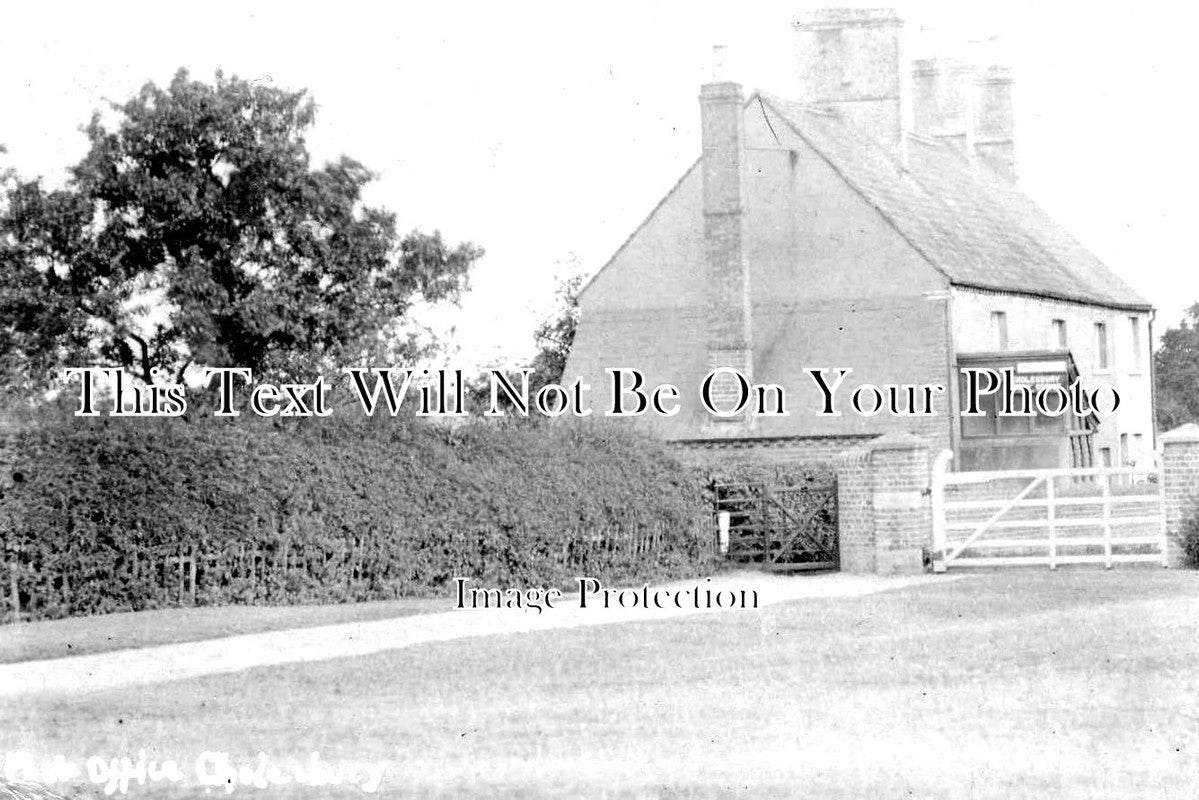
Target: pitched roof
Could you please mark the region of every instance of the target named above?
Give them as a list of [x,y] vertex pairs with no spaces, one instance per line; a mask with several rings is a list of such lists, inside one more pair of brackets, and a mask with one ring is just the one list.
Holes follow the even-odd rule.
[[855,132],[834,115],[758,91],[747,104],[751,109],[759,100],[771,108],[900,233],[919,252],[955,285],[1142,310],[1152,306],[1022,193],[983,166],[974,166],[960,150],[946,143],[910,135],[906,165],[885,146]]

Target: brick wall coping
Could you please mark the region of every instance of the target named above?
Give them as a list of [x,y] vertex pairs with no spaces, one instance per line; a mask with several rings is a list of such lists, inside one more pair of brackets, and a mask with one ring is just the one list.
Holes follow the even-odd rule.
[[868,444],[858,446],[838,453],[834,458],[834,463],[837,467],[846,466],[857,463],[864,463],[869,461],[873,451]]
[[892,432],[871,439],[838,454],[835,459],[835,463],[847,465],[869,461],[876,452],[910,451],[929,450],[930,446],[926,440],[913,434],[900,432]]
[[783,448],[803,444],[822,444],[843,441],[850,445],[874,438],[874,434],[845,434],[841,435],[813,436],[751,437],[740,436],[724,438],[680,439],[665,441],[668,446],[686,450],[697,449],[720,449]]
[[913,434],[901,432],[891,432],[883,435],[875,439],[866,446],[870,451],[910,450],[927,450],[931,447],[926,440]]
[[1193,423],[1189,423],[1174,429],[1162,435],[1160,439],[1164,444],[1175,443],[1199,443],[1199,426]]

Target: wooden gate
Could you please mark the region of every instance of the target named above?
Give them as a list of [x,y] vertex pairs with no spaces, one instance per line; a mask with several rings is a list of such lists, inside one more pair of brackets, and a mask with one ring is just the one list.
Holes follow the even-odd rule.
[[837,499],[836,484],[789,486],[743,482],[716,482],[715,487],[715,514],[722,537],[727,535],[727,541],[722,544],[731,560],[773,571],[836,570],[839,565],[837,531]]
[[960,567],[1042,565],[1053,569],[1062,564],[1101,564],[1110,569],[1115,564],[1141,562],[1166,564],[1166,534],[1160,475],[1126,468],[1084,468],[945,473],[947,458],[941,458],[934,470],[932,487],[933,515],[934,571]]

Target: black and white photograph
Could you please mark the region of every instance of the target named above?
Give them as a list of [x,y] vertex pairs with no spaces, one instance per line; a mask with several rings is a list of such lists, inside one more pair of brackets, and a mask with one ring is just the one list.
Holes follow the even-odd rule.
[[8,4],[0,13],[0,799],[199,798],[711,798],[1192,800],[1199,789],[1199,282],[1191,231],[1199,210],[1192,101],[1199,10],[1173,4],[725,2],[567,3],[117,3]]

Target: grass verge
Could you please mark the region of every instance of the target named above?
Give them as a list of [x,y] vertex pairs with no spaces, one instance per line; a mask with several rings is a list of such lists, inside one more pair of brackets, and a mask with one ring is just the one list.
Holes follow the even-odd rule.
[[[134,754],[140,747],[190,766],[200,752],[217,749],[244,763],[262,752],[279,761],[319,753],[326,762],[389,762],[382,796],[591,797],[964,797],[1193,798],[1199,789],[1199,574],[1133,570],[1000,573],[856,598],[801,601],[750,612],[447,642],[360,658],[292,665],[84,697],[43,697],[0,705],[0,751],[19,749],[81,761],[88,754]],[[359,788],[291,786],[268,795],[293,798],[362,797]],[[130,796],[191,797],[198,789],[194,785],[129,789]]]
[[451,610],[450,599],[415,599],[347,604],[288,606],[233,606],[188,608],[119,613],[40,622],[0,625],[0,664],[72,656],[132,648],[205,640],[237,635],[350,622],[367,621]]

